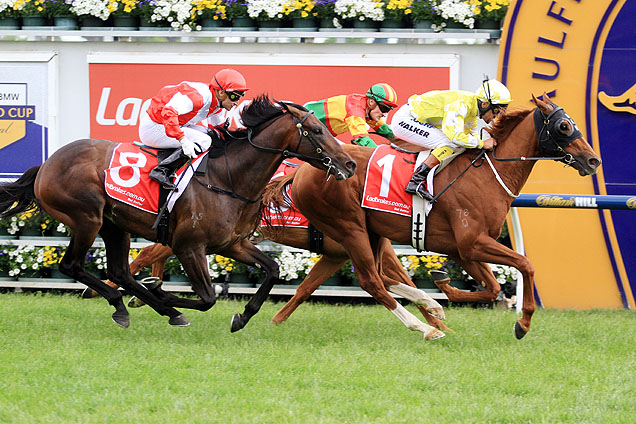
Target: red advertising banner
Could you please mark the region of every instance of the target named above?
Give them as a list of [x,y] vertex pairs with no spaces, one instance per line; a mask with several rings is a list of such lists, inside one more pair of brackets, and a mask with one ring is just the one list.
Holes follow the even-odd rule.
[[[341,94],[364,93],[374,83],[387,82],[397,90],[400,105],[405,103],[410,95],[436,89],[450,89],[452,64],[426,67],[382,65],[377,59],[372,66],[360,66],[277,64],[259,64],[259,55],[254,55],[255,59],[248,64],[223,63],[219,64],[167,63],[130,63],[135,57],[124,57],[119,63],[111,58],[100,63],[98,59],[93,59],[89,65],[90,97],[90,137],[122,142],[138,140],[137,130],[139,113],[147,107],[148,101],[163,86],[184,81],[209,82],[217,70],[229,67],[236,69],[244,75],[250,88],[247,94],[247,100],[265,92],[273,99],[291,101],[300,104]],[[334,63],[334,57],[323,54],[325,63]],[[420,62],[426,63],[426,55],[413,55],[418,57]],[[316,62],[314,56],[310,62]]]

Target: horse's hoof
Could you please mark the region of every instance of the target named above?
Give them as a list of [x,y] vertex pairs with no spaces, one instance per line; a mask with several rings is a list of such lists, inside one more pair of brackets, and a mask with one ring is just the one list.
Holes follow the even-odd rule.
[[425,340],[436,340],[445,337],[445,333],[437,329],[432,329],[430,332],[425,335]]
[[438,270],[430,270],[429,272],[435,283],[442,282],[447,280],[450,281],[450,277],[448,273],[444,271]]
[[82,293],[81,296],[82,299],[86,299],[93,298],[97,296],[99,294],[89,287],[86,287]]
[[190,323],[187,319],[182,313],[178,315],[169,319],[169,324],[173,326],[181,327],[185,327],[190,325]]
[[522,339],[527,333],[527,331],[522,328],[521,324],[517,321],[514,326],[514,330],[515,336],[518,340]]
[[136,297],[137,296],[134,296],[128,301],[127,306],[133,308],[137,308],[141,307],[145,305],[145,302],[144,302]]
[[128,328],[130,324],[130,319],[128,314],[126,313],[121,313],[117,311],[112,315],[112,317],[113,321],[118,325],[123,328]]
[[445,313],[443,309],[444,308],[431,308],[426,310],[429,314],[436,318],[441,320],[445,320]]
[[245,326],[247,322],[243,318],[242,314],[236,314],[232,317],[231,324],[231,331],[232,333],[240,330]]

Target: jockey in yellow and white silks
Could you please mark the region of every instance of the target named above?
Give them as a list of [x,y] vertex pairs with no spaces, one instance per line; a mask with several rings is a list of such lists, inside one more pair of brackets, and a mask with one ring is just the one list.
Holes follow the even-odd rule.
[[370,87],[366,94],[354,94],[334,96],[323,100],[310,102],[304,105],[308,110],[313,111],[316,117],[323,122],[333,136],[349,132],[352,138],[350,143],[364,146],[377,147],[376,143],[369,136],[367,125],[379,135],[391,140],[393,136],[391,129],[384,121],[385,116],[397,105],[397,94],[391,86],[385,83],[377,83]]
[[479,118],[490,124],[498,115],[504,111],[512,100],[508,89],[497,80],[488,80],[483,83],[475,93],[459,90],[433,91],[410,97],[407,104],[403,105],[394,115],[391,125],[395,137],[432,150],[430,155],[416,170],[406,189],[407,193],[416,194],[427,200],[432,200],[432,195],[427,191],[426,180],[428,172],[442,160],[461,148],[482,148],[489,149],[493,147],[494,139],[481,140],[477,132],[477,123]]

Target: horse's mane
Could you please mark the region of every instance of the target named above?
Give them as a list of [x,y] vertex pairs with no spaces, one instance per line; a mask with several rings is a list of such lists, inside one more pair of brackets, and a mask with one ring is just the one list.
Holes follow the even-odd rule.
[[285,102],[284,106],[278,101],[270,99],[267,94],[260,94],[248,104],[241,113],[241,120],[246,127],[255,127],[271,120],[287,112],[287,106],[291,106],[299,109],[303,111],[307,111],[307,109],[300,105],[293,103]]
[[505,140],[514,129],[532,110],[516,110],[500,115],[493,127],[487,130],[493,138],[499,141]]

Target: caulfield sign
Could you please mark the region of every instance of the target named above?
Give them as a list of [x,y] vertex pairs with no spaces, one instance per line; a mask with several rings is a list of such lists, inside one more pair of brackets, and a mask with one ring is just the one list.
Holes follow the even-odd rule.
[[[636,18],[636,2],[623,0],[516,0],[510,5],[500,50],[500,78],[511,90],[516,101],[512,106],[531,107],[531,96],[548,92],[555,102],[566,109],[578,124],[583,134],[601,156],[603,163],[598,174],[582,183],[553,163],[538,163],[523,192],[528,193],[566,193],[574,195],[570,200],[597,195],[636,196],[636,174],[633,170],[636,162],[636,151],[631,144],[636,128],[636,38],[633,31]],[[636,229],[634,212],[629,210],[553,210],[522,208],[519,212],[523,231],[525,251],[536,267],[537,296],[544,306],[580,308],[636,308],[636,256],[633,250]],[[594,204],[582,202],[585,207],[594,208]]]

